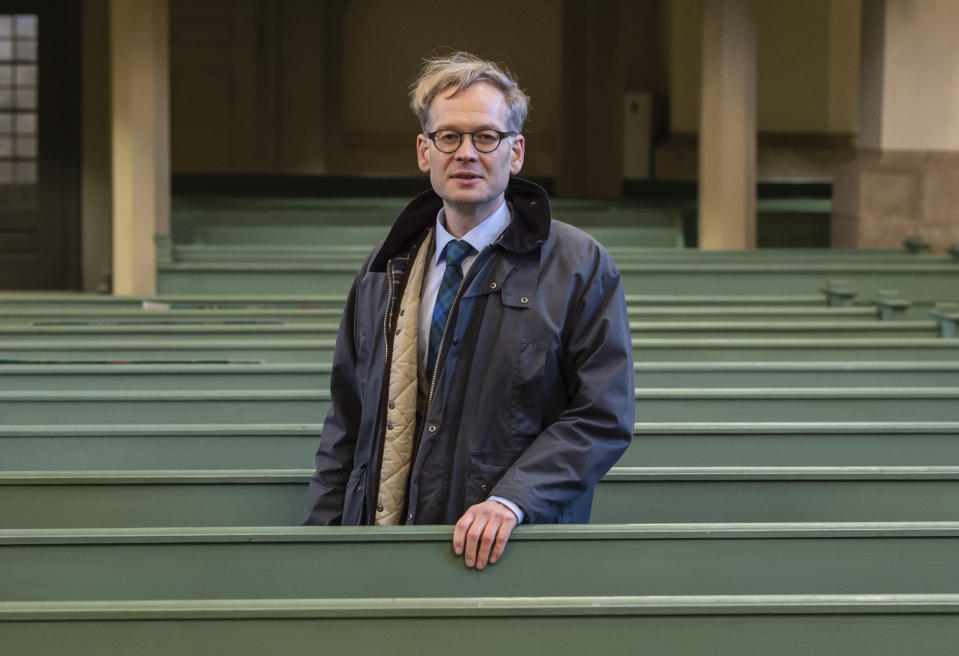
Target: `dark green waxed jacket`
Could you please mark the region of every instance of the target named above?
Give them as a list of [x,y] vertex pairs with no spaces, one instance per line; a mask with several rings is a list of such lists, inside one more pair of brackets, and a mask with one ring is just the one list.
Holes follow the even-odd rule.
[[[493,495],[509,499],[525,510],[527,523],[587,523],[595,486],[626,449],[633,431],[635,399],[630,331],[619,274],[609,254],[585,232],[550,218],[548,197],[538,185],[514,177],[506,192],[513,220],[499,239],[479,255],[465,276],[464,291],[453,310],[453,327],[440,352],[431,402],[421,415],[407,494],[406,523],[454,524],[468,507]],[[332,404],[322,430],[310,485],[308,525],[373,523],[384,436],[388,342],[396,308],[388,313],[389,298],[401,298],[410,253],[420,246],[426,230],[433,226],[442,202],[432,190],[411,201],[385,239],[370,255],[354,282],[340,324],[331,377]]]

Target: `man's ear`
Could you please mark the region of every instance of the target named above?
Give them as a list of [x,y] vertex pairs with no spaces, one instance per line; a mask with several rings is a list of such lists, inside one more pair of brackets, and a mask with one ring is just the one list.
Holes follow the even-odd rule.
[[514,175],[518,174],[520,171],[524,162],[525,154],[525,139],[523,135],[516,135],[513,139],[510,156],[510,173]]
[[417,153],[417,162],[419,167],[422,172],[429,172],[430,168],[429,159],[429,141],[425,134],[419,134],[417,137],[416,149]]

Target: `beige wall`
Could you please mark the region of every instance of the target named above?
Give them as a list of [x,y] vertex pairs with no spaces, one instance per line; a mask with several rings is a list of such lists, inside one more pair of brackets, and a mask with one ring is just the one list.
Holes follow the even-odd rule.
[[886,0],[883,67],[881,137],[880,147],[885,150],[959,150],[959,3],[954,0]]
[[[777,0],[773,2],[755,1],[757,44],[757,130],[765,132],[849,134],[857,129],[858,107],[859,0]],[[670,126],[672,132],[697,132],[699,123],[699,97],[701,66],[700,33],[703,0],[670,0],[668,9],[670,46]]]

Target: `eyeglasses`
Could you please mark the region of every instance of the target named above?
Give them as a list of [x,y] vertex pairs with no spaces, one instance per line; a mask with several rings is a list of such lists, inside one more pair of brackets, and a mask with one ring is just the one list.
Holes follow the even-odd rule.
[[433,141],[438,150],[444,153],[453,153],[459,148],[465,135],[469,135],[476,150],[482,153],[489,153],[496,150],[504,138],[517,135],[515,131],[503,132],[491,129],[485,129],[472,132],[459,132],[451,130],[439,130],[427,134],[428,138]]

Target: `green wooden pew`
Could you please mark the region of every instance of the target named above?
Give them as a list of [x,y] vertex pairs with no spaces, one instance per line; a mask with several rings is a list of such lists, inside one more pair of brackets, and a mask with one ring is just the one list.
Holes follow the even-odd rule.
[[687,320],[647,321],[629,321],[632,336],[639,338],[703,338],[710,337],[723,338],[774,337],[841,338],[847,337],[878,338],[931,338],[943,335],[940,327],[934,320],[907,320],[860,322],[825,320],[814,320],[796,321],[779,318],[767,320],[741,320],[731,319],[691,321]]
[[372,599],[397,596],[415,599],[490,597],[538,597],[643,595],[786,594],[953,594],[959,592],[959,523],[913,523],[897,524],[870,523],[794,525],[790,524],[519,527],[502,562],[481,572],[466,569],[451,551],[452,527],[332,527],[155,529],[0,531],[0,601],[104,601],[242,599]]
[[[0,324],[0,346],[10,341],[55,342],[76,339],[102,340],[110,344],[150,340],[158,343],[178,340],[207,341],[281,338],[295,340],[315,338],[335,339],[339,328],[339,321],[309,322],[290,322],[252,319],[220,322],[170,321],[157,317],[151,321],[132,322],[106,321],[52,321],[27,324]],[[771,320],[634,321],[630,321],[631,334],[637,338],[693,338],[776,337],[843,338],[934,338],[941,334],[940,325],[934,320],[867,321],[863,322],[820,320],[793,321],[781,319]]]
[[[959,466],[959,422],[860,421],[856,422],[786,421],[684,422],[642,422],[635,425],[633,441],[618,464],[627,467],[700,467]],[[0,425],[0,471],[212,470],[295,469],[311,466],[321,435],[321,423],[221,424],[46,424]]]
[[[0,325],[64,325],[91,322],[99,324],[184,323],[274,323],[278,322],[297,323],[338,322],[342,313],[340,309],[325,308],[283,309],[218,309],[187,309],[153,310],[114,308],[68,309],[43,308],[39,309],[9,309],[0,314]],[[647,321],[722,321],[773,320],[802,322],[809,321],[876,321],[879,317],[875,307],[764,306],[650,306],[634,305],[627,308],[631,320]]]
[[147,656],[181,653],[225,653],[248,655],[282,652],[307,652],[320,644],[330,653],[393,653],[485,655],[490,647],[484,644],[491,632],[519,653],[577,656],[584,653],[652,653],[678,656],[762,654],[776,643],[776,653],[785,656],[832,653],[839,644],[844,655],[895,656],[917,650],[923,653],[948,653],[959,637],[956,627],[957,599],[951,595],[726,595],[708,596],[513,598],[425,601],[390,598],[370,601],[345,600],[152,602],[47,602],[0,605],[0,639],[23,656],[54,654],[60,645],[69,644],[73,655],[94,655],[135,652]]
[[[801,294],[825,285],[832,279],[844,279],[865,298],[877,296],[881,290],[895,289],[916,303],[930,305],[936,302],[956,300],[956,290],[959,285],[959,263],[794,263],[717,263],[627,262],[619,266],[625,292],[629,294],[655,292],[661,294],[686,295]],[[170,263],[158,262],[157,290],[161,294],[291,294],[346,294],[356,272],[355,267],[340,263],[297,262],[251,263],[210,262]]]
[[[232,246],[258,244],[273,246],[289,245],[322,247],[327,245],[364,246],[369,252],[390,230],[390,220],[377,221],[376,211],[344,214],[334,224],[321,214],[289,212],[264,213],[208,212],[192,218],[192,225],[183,228],[179,217],[174,217],[172,244],[223,245]],[[684,246],[681,213],[668,210],[612,210],[601,212],[568,210],[554,217],[582,228],[594,236],[600,243],[619,246],[680,248]]]
[[[751,250],[706,250],[660,246],[624,245],[638,242],[648,231],[641,230],[640,238],[632,237],[626,241],[618,240],[621,234],[613,233],[604,236],[601,228],[592,230],[605,239],[604,244],[609,252],[618,263],[653,261],[658,262],[740,263],[811,262],[833,263],[856,262],[919,263],[944,263],[952,260],[951,256],[926,253],[911,253],[905,250],[851,249],[763,248]],[[359,267],[375,245],[376,241],[360,245],[347,240],[342,245],[333,242],[305,245],[297,243],[283,244],[216,244],[172,243],[163,235],[156,237],[158,260],[174,262],[202,262],[225,261],[244,262],[297,260],[302,261],[351,262]],[[659,243],[667,240],[657,238],[652,242]]]
[[[819,361],[959,361],[959,341],[954,339],[928,338],[639,338],[632,339],[634,360],[638,362]],[[130,340],[120,344],[108,343],[100,339],[63,339],[52,341],[3,340],[0,344],[0,362],[98,362],[102,361],[239,363],[246,362],[293,363],[322,363],[331,361],[335,343],[334,338],[291,339],[266,337],[257,339],[185,339],[160,342],[153,340]]]
[[[65,310],[93,310],[141,309],[147,304],[172,309],[342,309],[346,300],[346,293],[324,294],[180,294],[143,296],[105,295],[52,292],[48,293],[0,292],[0,311]],[[718,307],[741,306],[827,306],[827,296],[811,287],[809,293],[772,295],[762,294],[728,295],[710,294],[696,295],[644,294],[625,295],[628,306],[709,306]]]
[[[781,467],[616,467],[609,471],[597,486],[591,517],[591,523],[711,523],[734,522],[955,521],[959,510],[959,466]],[[118,528],[196,526],[295,526],[304,519],[309,468],[271,470],[145,470],[0,472],[0,528]]]
[[[181,423],[214,424],[225,421],[232,423],[279,423],[290,424],[322,422],[329,407],[330,393],[324,390],[212,390],[140,391],[122,390],[58,391],[0,391],[0,425],[41,423],[46,424],[139,423],[160,424]],[[759,421],[959,421],[959,388],[933,387],[883,388],[847,388],[645,388],[636,390],[636,415],[641,422],[696,421],[700,422]]]
[[[73,309],[42,308],[38,309],[16,309],[4,310],[0,317],[0,325],[32,325],[45,326],[78,324],[86,322],[100,324],[129,324],[250,323],[299,323],[338,322],[342,314],[342,308],[306,308],[302,309],[284,308],[225,309],[215,308],[206,309],[194,308],[188,309],[146,310],[139,308],[105,308]],[[837,319],[848,318],[853,320],[874,318],[874,313],[867,308],[825,308],[825,310],[856,310],[856,313],[846,312],[835,314]],[[810,308],[818,312],[817,317],[832,316],[820,308]]]
[[[331,364],[277,364],[0,364],[0,391],[50,391],[127,390],[131,391],[281,389],[328,390]],[[695,387],[959,387],[959,362],[757,362],[666,362],[660,363],[640,362],[634,363],[635,381],[638,388]]]
[[909,653],[949,653],[959,637],[955,524],[904,524],[606,527],[519,527],[502,562],[481,572],[467,570],[451,552],[448,528],[346,529],[222,529],[155,531],[12,531],[2,533],[3,568],[0,637],[12,654],[55,654],[67,644],[72,654],[275,653],[295,650],[346,653],[488,654],[490,631],[517,653],[579,654],[588,653],[729,654],[768,653],[770,648],[786,656],[827,653],[880,656]]

